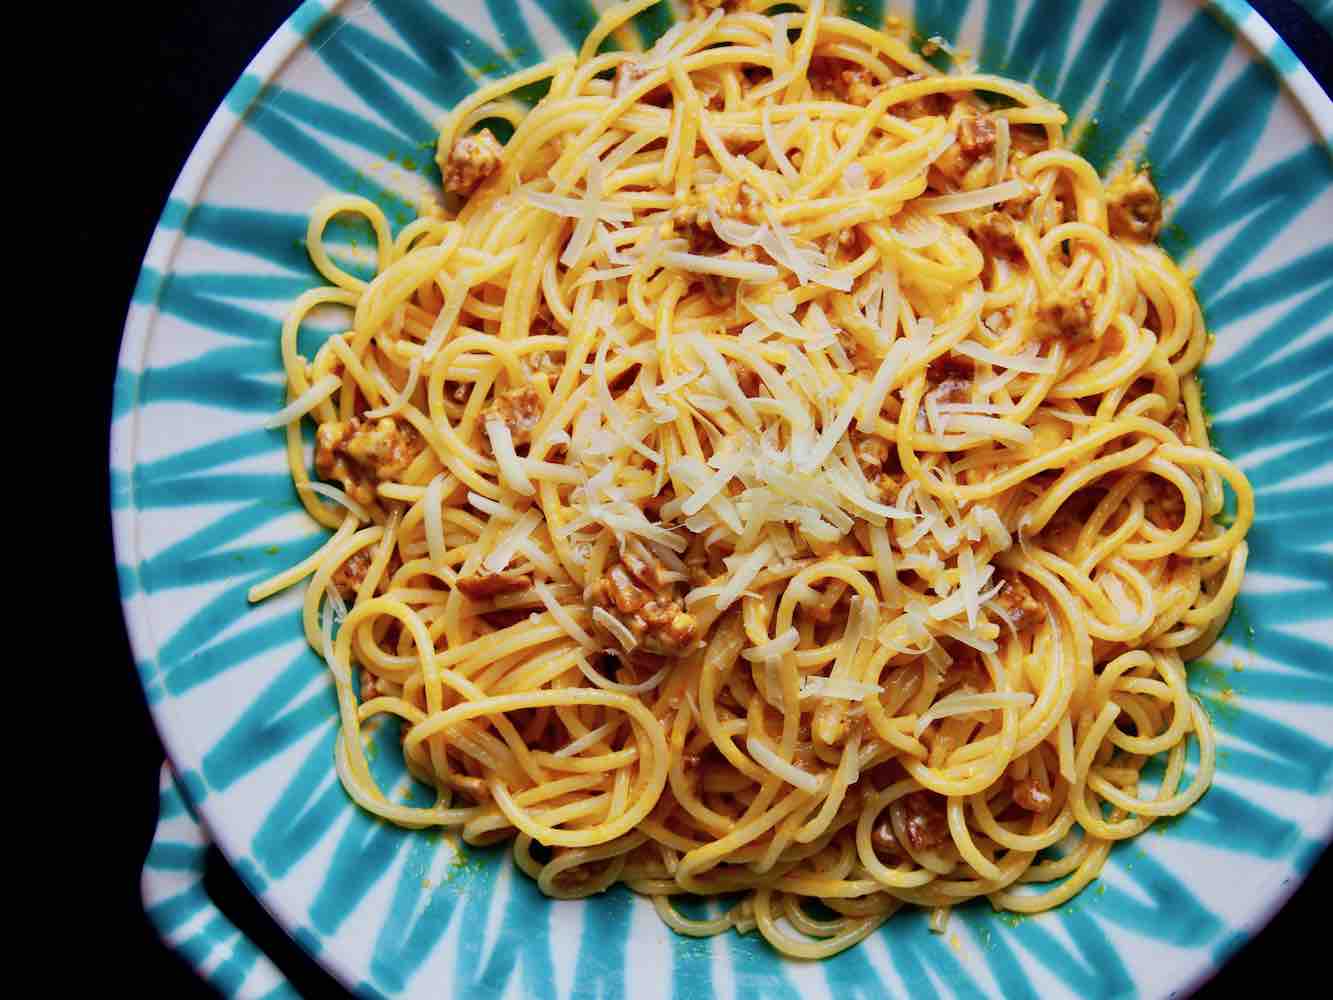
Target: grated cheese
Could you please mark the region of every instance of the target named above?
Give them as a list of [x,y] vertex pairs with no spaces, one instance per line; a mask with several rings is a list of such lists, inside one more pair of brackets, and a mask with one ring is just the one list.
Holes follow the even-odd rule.
[[335,657],[333,639],[333,610],[330,603],[325,602],[321,610],[321,641],[322,653],[331,673],[344,685],[351,686],[351,672],[349,668]]
[[[785,144],[778,136],[771,119],[771,106],[765,104],[761,113],[761,126],[767,151],[782,175],[790,180],[795,180],[799,178],[799,174],[787,156],[785,149]],[[781,37],[786,38],[785,33]]]
[[500,472],[500,478],[507,487],[524,496],[533,496],[536,490],[514,448],[511,432],[503,420],[493,419],[486,422],[485,431]]
[[614,732],[622,723],[622,718],[617,718],[594,729],[554,751],[552,756],[559,758],[574,756],[601,741]]
[[799,248],[789,231],[777,218],[771,207],[766,204],[764,208],[767,227],[759,243],[768,254],[794,274],[802,285],[814,283],[840,291],[851,291],[852,277],[844,271],[835,271],[827,267],[825,255],[820,250]]
[[720,353],[707,339],[701,336],[694,336],[689,342],[704,363],[722,395],[736,412],[743,423],[752,428],[760,427],[759,417],[749,399],[741,389],[733,374]]
[[738,599],[764,568],[766,563],[773,557],[772,544],[765,540],[743,557],[735,567],[728,567],[732,571],[716,598],[717,611],[723,611]]
[[483,560],[482,564],[485,569],[492,572],[500,572],[506,568],[521,544],[535,529],[542,521],[542,516],[538,508],[531,508],[515,523]]
[[859,702],[883,692],[883,686],[853,681],[848,679],[819,676],[811,676],[803,680],[800,693],[802,698],[817,697]]
[[306,481],[297,485],[298,490],[316,493],[325,497],[344,507],[360,520],[368,522],[372,519],[364,506],[350,497],[344,490],[326,483],[313,481]]
[[[715,497],[722,493],[747,460],[745,456],[739,452],[730,452],[722,458],[717,471],[688,498],[681,505],[681,512],[687,516],[691,516],[699,512]],[[673,465],[673,471],[682,464],[678,462]]]
[[722,240],[730,245],[741,248],[751,247],[759,243],[767,227],[760,225],[750,225],[734,220],[721,217],[711,196],[707,201],[705,208],[706,215],[715,234]]
[[472,491],[468,491],[466,496],[469,504],[489,517],[509,521],[518,520],[519,514],[514,508],[478,494]]
[[1027,692],[1001,692],[979,693],[960,691],[946,696],[935,703],[918,718],[913,730],[915,736],[919,738],[930,724],[942,718],[979,712],[1015,708],[1024,708],[1034,703],[1034,696]]
[[933,220],[923,219],[917,211],[907,210],[899,215],[899,224],[892,231],[893,237],[904,246],[910,249],[923,249],[939,241],[943,234],[941,227]]
[[670,671],[670,665],[664,666],[649,678],[638,684],[628,685],[613,681],[601,675],[589,664],[583,656],[579,656],[576,661],[581,672],[595,685],[606,690],[632,695],[645,693],[659,687]]
[[963,340],[951,349],[955,352],[992,365],[1022,372],[1038,374],[1049,374],[1056,371],[1054,359],[1036,357],[1030,354],[1008,355],[985,347],[971,340]]
[[605,609],[600,607],[593,607],[591,612],[594,621],[601,625],[611,634],[626,652],[632,651],[638,644],[631,630]]
[[776,280],[779,276],[778,269],[768,264],[695,254],[681,251],[666,251],[660,256],[664,265],[688,272],[714,275],[759,283]]
[[336,375],[330,374],[322,377],[315,382],[306,390],[279,411],[264,420],[261,425],[265,429],[277,428],[298,420],[327,399],[342,386],[342,379]]
[[432,479],[428,485],[422,502],[423,520],[429,556],[432,567],[438,569],[444,566],[444,557],[445,551],[442,504],[445,475],[441,473]]
[[1024,194],[1027,190],[1027,184],[1020,180],[1012,180],[971,191],[918,199],[913,204],[922,211],[935,214],[947,214],[978,209],[1006,201]]
[[[365,418],[376,420],[396,414],[406,405],[415,391],[419,378],[421,366],[421,357],[417,356],[410,362],[407,377],[401,390],[385,393],[394,397],[385,405],[376,409],[367,410],[364,414]],[[391,385],[377,369],[375,373],[382,387],[387,390],[393,390]]]
[[782,634],[766,642],[755,645],[741,652],[742,657],[752,662],[759,662],[778,658],[795,649],[799,641],[799,633],[795,627],[790,627]]
[[326,586],[325,595],[329,606],[332,610],[335,621],[341,622],[347,617],[348,609],[343,598],[331,581]]
[[1024,424],[976,414],[952,413],[940,422],[943,431],[969,433],[1021,444],[1031,444],[1035,439],[1033,431]]
[[579,625],[568,610],[560,604],[546,583],[542,581],[534,581],[532,588],[555,622],[576,642],[581,646],[588,649],[597,649],[599,645],[594,638]]
[[764,742],[754,737],[748,737],[746,743],[746,748],[754,762],[765,770],[786,782],[804,791],[811,793],[818,791],[821,783],[818,777],[797,767],[782,758]]
[[799,464],[801,470],[808,473],[819,469],[828,459],[834,448],[846,433],[867,392],[867,386],[859,382],[842,405],[833,421],[824,427],[815,445]]

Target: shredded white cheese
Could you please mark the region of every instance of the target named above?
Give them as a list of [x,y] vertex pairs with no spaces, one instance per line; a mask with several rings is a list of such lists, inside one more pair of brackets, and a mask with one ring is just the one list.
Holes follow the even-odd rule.
[[584,657],[579,656],[576,661],[581,672],[595,685],[603,689],[631,695],[644,693],[653,690],[662,684],[670,671],[670,666],[664,666],[649,678],[639,684],[629,685],[619,683],[606,678],[599,673],[588,663]]
[[795,627],[790,627],[785,632],[769,641],[752,646],[741,653],[742,657],[752,662],[759,662],[780,657],[795,649],[799,641],[799,633]]
[[1034,696],[1027,692],[1001,692],[977,693],[960,691],[952,693],[936,702],[918,718],[913,730],[915,736],[920,737],[931,723],[945,717],[1011,708],[1024,708],[1034,703]]
[[514,448],[511,433],[506,423],[499,418],[486,421],[485,431],[500,471],[500,476],[505,485],[524,496],[534,496],[536,490]]
[[596,649],[600,646],[593,637],[576,622],[568,610],[560,604],[548,585],[543,581],[537,580],[532,583],[532,588],[554,620],[563,630],[581,646],[587,649]]
[[298,490],[311,492],[324,496],[347,509],[361,521],[369,522],[371,518],[366,508],[352,498],[343,490],[326,483],[313,481],[307,481],[298,485]]
[[637,641],[630,629],[605,609],[600,607],[592,607],[592,616],[594,621],[601,625],[613,636],[626,652],[632,651],[637,645]]
[[531,508],[502,536],[490,553],[483,560],[482,567],[492,572],[499,572],[505,569],[522,543],[543,520],[539,509]]
[[443,472],[432,479],[428,485],[422,503],[423,521],[430,560],[433,568],[438,569],[444,566],[445,547],[443,521],[443,488],[445,477]]
[[1049,374],[1056,370],[1053,359],[1036,357],[1032,355],[1008,355],[988,348],[971,340],[964,340],[954,346],[954,352],[992,365],[1022,372],[1038,374]]
[[489,517],[509,521],[516,521],[520,514],[512,507],[478,494],[473,491],[468,491],[466,496],[469,504]]
[[764,742],[752,737],[746,740],[747,751],[756,764],[790,784],[804,791],[812,793],[819,790],[821,780],[816,776],[799,768],[782,758]]
[[972,210],[1003,202],[1021,195],[1028,189],[1026,183],[1019,180],[1012,180],[971,191],[928,198],[919,198],[912,204],[921,211],[936,214],[946,214]]
[[841,678],[818,676],[804,678],[801,688],[801,697],[819,697],[856,702],[862,701],[866,698],[882,693],[883,689],[880,685],[863,683]]
[[622,718],[616,718],[592,730],[583,736],[574,740],[553,752],[552,757],[563,758],[573,756],[603,740],[622,724]]
[[330,374],[322,377],[282,409],[264,420],[261,426],[267,429],[277,428],[298,420],[327,399],[342,385],[342,379],[336,375]]

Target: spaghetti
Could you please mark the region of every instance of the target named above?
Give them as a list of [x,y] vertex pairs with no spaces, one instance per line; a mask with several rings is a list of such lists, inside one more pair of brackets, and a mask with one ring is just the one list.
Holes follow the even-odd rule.
[[[256,601],[307,578],[303,628],[333,675],[341,721],[335,768],[355,802],[398,825],[455,829],[471,844],[512,838],[515,861],[552,897],[584,897],[619,883],[650,897],[667,925],[688,936],[755,929],[789,956],[822,958],[858,943],[905,903],[930,908],[938,930],[953,905],[983,895],[999,909],[1031,913],[1064,903],[1099,874],[1112,845],[1190,807],[1208,788],[1216,761],[1210,721],[1187,691],[1185,663],[1215,642],[1241,584],[1254,497],[1245,477],[1210,448],[1196,375],[1208,338],[1189,281],[1154,242],[1162,206],[1147,174],[1127,169],[1108,184],[1063,142],[1064,113],[1023,83],[974,72],[939,73],[900,37],[825,13],[823,0],[771,16],[763,2],[696,12],[643,53],[602,47],[654,0],[635,0],[607,11],[579,51],[481,88],[441,123],[438,155],[450,198],[393,234],[378,206],[345,194],[321,201],[309,224],[310,257],[329,284],[298,299],[280,338],[290,402],[279,414],[298,496],[332,535],[316,555],[251,592]],[[399,719],[407,769],[438,794],[430,808],[394,802],[371,778],[362,730],[382,716]],[[343,269],[323,239],[328,221],[359,214],[377,234],[377,273],[368,283]],[[351,325],[306,360],[296,348],[304,317],[327,304],[351,310]],[[737,894],[741,900],[711,920],[682,916],[673,896]],[[299,432],[307,415],[318,425],[313,482]],[[550,89],[530,110],[514,95],[535,83]]]

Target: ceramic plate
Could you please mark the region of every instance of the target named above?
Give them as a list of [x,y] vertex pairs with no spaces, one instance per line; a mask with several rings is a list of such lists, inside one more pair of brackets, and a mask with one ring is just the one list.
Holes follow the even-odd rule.
[[[945,935],[930,934],[922,915],[902,913],[861,946],[821,964],[783,962],[756,935],[694,940],[671,935],[645,902],[620,889],[586,901],[551,903],[497,850],[458,849],[437,834],[409,833],[374,820],[350,804],[332,772],[335,702],[325,669],[300,636],[297,593],[250,608],[246,588],[316,549],[325,536],[302,512],[284,465],[281,434],[258,425],[284,402],[277,336],[286,304],[317,281],[303,246],[308,207],[334,189],[373,197],[399,226],[437,183],[432,121],[480,82],[577,45],[596,17],[586,0],[307,2],[264,48],[213,118],[179,179],[148,251],[124,334],[112,430],[113,514],[124,606],[143,684],[178,778],[164,784],[163,819],[144,879],[151,917],[205,975],[233,996],[288,992],[273,968],[210,905],[199,881],[205,829],[276,919],[342,981],[367,996],[749,997],[948,996],[1162,996],[1200,983],[1279,906],[1333,832],[1333,321],[1333,106],[1273,31],[1241,1],[920,0],[897,7],[922,37],[938,35],[976,53],[982,68],[1032,82],[1076,119],[1081,152],[1103,170],[1124,155],[1148,160],[1170,201],[1165,246],[1197,271],[1197,290],[1216,341],[1203,375],[1217,443],[1252,479],[1259,498],[1248,577],[1225,639],[1189,677],[1220,732],[1217,783],[1188,815],[1116,848],[1101,880],[1060,910],[1027,920],[996,916],[984,902],[957,910]],[[384,731],[374,763],[381,781],[408,793],[394,734]],[[635,21],[645,45],[672,23],[664,3]],[[887,12],[877,0],[850,0],[846,13],[876,25]],[[355,257],[367,238],[351,228],[333,233]],[[306,355],[333,327],[305,332]]]

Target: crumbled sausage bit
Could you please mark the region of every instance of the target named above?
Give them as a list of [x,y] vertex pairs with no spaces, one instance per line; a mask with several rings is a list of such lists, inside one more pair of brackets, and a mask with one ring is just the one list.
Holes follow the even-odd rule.
[[671,655],[678,655],[694,640],[697,630],[697,623],[693,616],[684,612],[680,602],[673,600],[656,599],[648,601],[637,614],[647,625],[642,643],[644,650]]
[[[928,93],[912,99],[899,101],[890,105],[896,115],[911,118],[927,116],[947,116],[952,101],[949,95],[941,93]],[[892,84],[897,85],[913,83],[926,79],[926,75],[919,73],[913,73],[893,79]]]
[[664,485],[660,492],[642,501],[642,508],[646,516],[653,520],[661,521],[661,510],[662,506],[675,498],[674,490],[668,485]]
[[684,611],[679,600],[664,594],[646,594],[634,584],[625,566],[616,563],[590,590],[590,597],[595,603],[608,609],[631,631],[641,651],[671,656],[680,655],[697,635],[697,623],[694,617]]
[[1005,201],[1001,207],[1006,215],[1014,219],[1021,219],[1026,216],[1038,193],[1038,189],[1033,185],[1027,184],[1023,192]]
[[1185,507],[1183,498],[1179,491],[1170,485],[1162,489],[1152,491],[1146,507],[1146,516],[1158,528],[1170,530],[1178,526],[1182,521]]
[[972,381],[954,378],[949,378],[939,383],[927,394],[927,398],[933,398],[936,403],[961,403],[970,402],[972,394]]
[[679,235],[687,240],[690,252],[698,254],[718,254],[724,251],[727,245],[715,234],[705,208],[696,203],[687,203],[673,210],[670,220],[672,233],[679,231]]
[[760,192],[747,183],[734,181],[721,184],[710,189],[705,201],[698,196],[691,197],[672,211],[671,218],[672,226],[684,229],[682,235],[689,240],[691,251],[697,253],[725,251],[728,247],[714,232],[706,204],[711,203],[718,216],[754,225],[762,220],[764,202]]
[[1013,801],[1022,808],[1032,812],[1042,813],[1051,806],[1053,799],[1052,793],[1033,777],[1030,776],[1022,780],[1015,782],[1013,789]]
[[1091,297],[1082,292],[1063,292],[1041,305],[1037,311],[1038,330],[1044,337],[1063,337],[1071,339],[1090,337],[1093,332],[1094,303]]
[[854,453],[866,477],[872,481],[882,474],[883,468],[891,453],[891,446],[889,441],[877,435],[862,432],[853,428],[850,433],[850,439]]
[[665,569],[658,561],[647,559],[633,552],[627,551],[622,556],[622,561],[629,574],[644,586],[655,592],[661,589],[665,584],[664,575]]
[[725,105],[725,95],[720,85],[706,78],[702,78],[697,86],[698,95],[705,110],[722,110]]
[[322,479],[342,481],[349,496],[361,504],[375,503],[377,496],[375,482],[394,479],[404,472],[423,447],[418,433],[411,425],[395,417],[385,417],[373,422],[354,417],[347,421],[329,421],[320,425],[316,435],[315,468]]
[[905,833],[910,847],[916,851],[929,850],[946,842],[950,836],[945,805],[939,795],[924,790],[911,793],[903,800]]
[[858,371],[869,371],[876,368],[876,362],[870,350],[851,332],[838,328],[835,332],[837,340],[853,366]]
[[445,160],[441,165],[445,190],[454,194],[469,195],[485,180],[497,171],[501,164],[502,146],[488,128],[456,140]]
[[719,187],[713,195],[719,214],[727,218],[735,219],[749,223],[756,223],[761,219],[763,208],[763,199],[761,193],[747,183],[742,182]]
[[376,682],[376,676],[364,668],[360,668],[360,698],[363,703],[379,696],[383,693],[379,688]]
[[932,360],[927,366],[927,379],[934,383],[945,383],[956,381],[970,382],[975,374],[975,361],[966,355],[947,352]]
[[990,211],[985,214],[973,231],[982,247],[993,254],[1013,260],[1023,260],[1023,252],[1017,240],[1017,228],[1012,216],[998,211]]
[[844,101],[860,106],[868,106],[883,87],[869,71],[859,68],[842,71],[838,76]]
[[1019,631],[1045,620],[1047,610],[1034,596],[1020,575],[1016,573],[1001,573],[1005,585],[996,598],[1007,620]]
[[341,563],[332,574],[331,582],[343,599],[348,600],[353,598],[366,575],[373,560],[371,548],[363,548]]
[[727,361],[728,366],[744,394],[748,397],[758,396],[762,382],[761,378],[756,371],[748,366],[740,364],[734,361]]
[[515,446],[531,443],[532,432],[540,420],[542,413],[541,401],[535,390],[529,385],[497,395],[492,405],[483,410],[483,424],[497,418],[507,425]]
[[876,823],[871,832],[871,841],[872,847],[877,855],[892,858],[901,856],[901,850],[889,818],[885,816]]
[[613,82],[613,97],[619,98],[628,92],[641,80],[650,74],[650,70],[643,67],[637,59],[629,58],[619,64],[616,69]]
[[1169,429],[1185,444],[1191,444],[1191,430],[1187,414],[1183,408],[1178,408],[1168,423]]
[[531,585],[528,575],[509,572],[495,572],[482,568],[473,574],[459,577],[457,581],[458,590],[471,599],[479,600],[505,593],[509,593],[525,589]]
[[812,59],[807,76],[813,90],[819,95],[827,95],[843,102],[863,106],[867,106],[883,88],[872,73],[862,67],[838,59],[818,57]]
[[993,119],[986,115],[972,115],[961,119],[958,126],[958,141],[960,150],[965,157],[975,160],[987,155],[994,149],[996,138],[996,127]]
[[1140,170],[1132,175],[1123,175],[1110,184],[1108,190],[1108,216],[1109,228],[1112,234],[1147,242],[1156,239],[1162,225],[1162,210],[1161,199],[1146,170]]
[[[459,774],[451,771],[445,778],[446,783],[455,790],[462,793],[476,803],[483,803],[490,800],[491,796],[489,787],[482,778],[463,774]],[[409,728],[405,720],[403,727],[404,735]]]
[[739,280],[728,276],[709,274],[700,274],[699,278],[709,301],[715,305],[724,306],[732,304],[735,300],[739,285]]
[[806,78],[816,97],[823,96],[832,96],[842,99],[838,89],[842,68],[848,64],[841,61],[817,56],[810,60],[807,70]]
[[551,352],[541,351],[526,355],[522,360],[523,366],[529,373],[550,376],[558,376],[563,370],[563,365]]
[[879,502],[895,505],[903,487],[908,481],[906,476],[887,473],[882,473],[873,481],[879,493]]
[[612,566],[605,580],[607,592],[618,611],[624,614],[631,614],[643,607],[646,602],[646,597],[632,581],[629,574],[623,565]]

